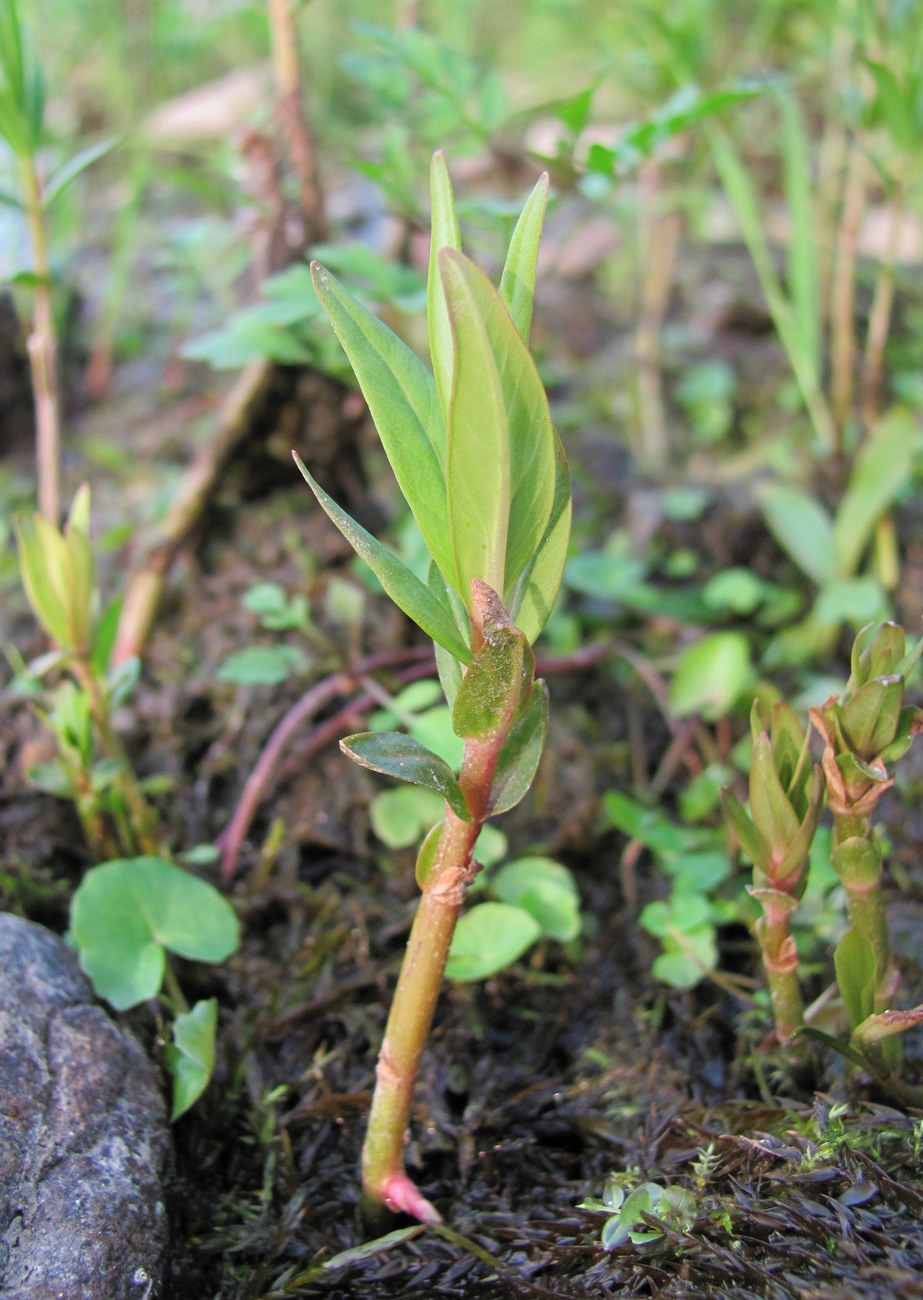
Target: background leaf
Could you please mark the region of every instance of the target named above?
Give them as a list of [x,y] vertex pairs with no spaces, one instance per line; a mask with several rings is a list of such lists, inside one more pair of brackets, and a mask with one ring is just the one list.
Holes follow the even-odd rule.
[[544,935],[559,942],[568,942],[579,934],[581,925],[578,894],[572,873],[560,863],[543,856],[523,857],[504,866],[490,878],[490,887],[499,900],[524,909],[538,922]]
[[797,488],[782,484],[766,484],[756,493],[768,527],[780,545],[806,576],[820,587],[837,577],[837,555],[832,521],[824,507],[813,497]]
[[670,708],[678,718],[698,714],[708,720],[714,720],[729,712],[752,679],[752,667],[748,640],[741,632],[718,632],[707,636],[684,651],[677,662],[669,691]]
[[862,444],[857,455],[848,486],[837,511],[833,529],[833,542],[839,577],[849,578],[855,573],[877,522],[911,481],[915,452],[916,428],[908,412],[899,408],[888,415]]
[[521,908],[502,903],[488,902],[476,905],[461,916],[455,931],[445,972],[447,978],[462,982],[474,981],[487,978],[513,963],[533,944],[541,937],[541,927],[535,919]]

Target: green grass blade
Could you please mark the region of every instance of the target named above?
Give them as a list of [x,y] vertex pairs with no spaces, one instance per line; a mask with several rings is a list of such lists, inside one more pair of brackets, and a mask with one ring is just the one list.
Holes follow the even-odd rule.
[[431,237],[427,291],[427,314],[431,360],[444,420],[447,424],[454,367],[454,351],[447,302],[438,269],[438,251],[445,246],[461,252],[461,239],[452,187],[444,153],[440,149],[432,158],[430,178],[431,194]]
[[499,293],[523,341],[528,344],[530,334],[539,246],[549,190],[549,179],[546,172],[539,179],[524,207],[512,235],[499,287]]
[[788,286],[792,310],[793,326],[802,352],[809,360],[812,371],[818,374],[821,361],[820,337],[821,311],[818,277],[816,234],[816,219],[812,201],[812,185],[808,144],[801,112],[794,97],[787,93],[779,93],[782,124],[782,141],[785,195],[790,227],[787,270]]
[[786,295],[774,265],[770,247],[762,224],[756,191],[728,135],[719,127],[713,124],[706,128],[712,154],[720,179],[737,218],[743,238],[751,257],[777,333],[784,348],[817,438],[826,451],[832,451],[838,443],[830,409],[821,388],[817,368],[803,349],[792,306]]
[[838,574],[842,577],[854,576],[877,522],[911,481],[916,433],[913,422],[905,410],[897,409],[882,420],[873,434],[865,440],[858,454],[848,486],[837,511],[833,532]]
[[352,365],[394,473],[434,560],[450,582],[454,582],[454,567],[445,516],[445,428],[440,411],[433,377],[416,355],[400,339],[360,303],[324,268],[314,263],[312,273],[315,290]]
[[758,499],[768,527],[778,542],[806,576],[822,587],[837,577],[837,560],[833,526],[827,511],[813,497],[797,488],[782,484],[767,484],[758,491]]
[[451,615],[435,595],[408,568],[355,521],[325,492],[310,474],[296,453],[294,458],[303,476],[328,516],[360,557],[368,564],[390,598],[425,632],[464,664],[472,659],[470,648],[463,644]]

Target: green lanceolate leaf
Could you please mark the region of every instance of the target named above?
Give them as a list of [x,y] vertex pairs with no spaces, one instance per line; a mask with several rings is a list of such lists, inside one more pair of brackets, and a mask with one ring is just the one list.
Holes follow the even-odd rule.
[[453,618],[438,597],[399,560],[355,521],[323,490],[310,474],[296,453],[296,464],[328,516],[357,553],[370,567],[388,595],[421,629],[463,663],[471,662],[471,652],[461,639]]
[[866,762],[872,760],[893,741],[897,733],[903,703],[904,683],[902,678],[894,676],[869,680],[842,705],[840,717],[843,731],[854,753]]
[[58,170],[45,184],[42,196],[43,206],[47,209],[80,174],[95,162],[113,150],[119,142],[115,139],[105,139],[83,148]]
[[503,734],[516,711],[523,688],[525,638],[519,629],[510,624],[485,630],[485,638],[461,684],[454,703],[452,720],[454,733],[464,738],[486,741]]
[[459,593],[468,604],[472,579],[482,579],[501,595],[514,585],[542,541],[554,504],[556,471],[555,437],[544,389],[532,359],[495,289],[476,266],[454,250],[444,249],[437,255],[452,327],[455,350],[455,371],[450,407],[447,459],[447,508]]
[[375,316],[355,300],[331,274],[316,263],[311,266],[315,290],[352,365],[399,486],[414,515],[432,557],[446,577],[454,586],[454,566],[446,521],[445,454],[446,432],[433,377],[416,355]]
[[188,1110],[202,1094],[214,1071],[218,1007],[217,998],[198,1001],[189,1011],[177,1016],[173,1026],[173,1042],[165,1046],[166,1063],[173,1078],[172,1122]]
[[877,980],[877,965],[874,951],[870,942],[853,927],[846,932],[834,952],[834,961],[836,977],[851,1026],[854,1030],[873,1013]]
[[762,877],[768,878],[771,870],[770,850],[763,836],[753,823],[737,797],[729,789],[722,789],[720,797],[723,811],[726,819],[735,833],[742,849]]
[[548,174],[543,174],[534,188],[521,213],[511,239],[499,287],[499,293],[523,341],[528,345],[531,325],[538,253],[549,189]]
[[31,607],[46,633],[63,648],[68,648],[67,592],[68,588],[66,551],[63,538],[55,528],[39,516],[17,518],[14,525],[19,547],[20,566],[23,583]]
[[452,770],[446,762],[419,742],[401,732],[367,732],[356,734],[340,741],[340,749],[362,766],[403,781],[439,792],[459,818],[470,822],[471,816],[464,795]]
[[34,156],[41,142],[45,97],[43,74],[28,33],[22,25],[15,0],[5,0],[0,7],[0,84],[3,102],[0,114],[0,131],[13,151],[22,159]]
[[427,288],[427,314],[431,360],[444,420],[447,424],[454,365],[454,349],[446,299],[438,268],[438,252],[445,247],[461,251],[461,239],[451,182],[444,153],[440,150],[433,155],[430,176],[431,198],[431,223],[432,227]]
[[554,494],[551,513],[545,532],[534,555],[517,581],[510,603],[511,619],[527,636],[530,643],[534,643],[551,613],[560,585],[568,550],[571,526],[572,504],[569,468],[564,450],[559,438],[555,433],[555,451],[556,465]]
[[771,742],[767,733],[763,732],[756,738],[751,759],[749,788],[751,815],[754,823],[767,843],[774,863],[781,861],[787,847],[797,835],[800,823],[780,782],[777,774]]
[[497,760],[489,805],[490,815],[507,812],[520,802],[532,784],[541,758],[547,734],[549,709],[548,689],[543,679],[534,683],[530,706],[524,715],[513,725]]

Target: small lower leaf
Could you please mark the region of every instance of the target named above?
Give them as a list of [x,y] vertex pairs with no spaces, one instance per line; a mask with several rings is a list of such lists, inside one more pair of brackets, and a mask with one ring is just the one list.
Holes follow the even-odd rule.
[[173,1078],[173,1101],[170,1119],[172,1123],[198,1100],[208,1083],[214,1070],[218,1006],[217,999],[211,998],[197,1002],[189,1011],[178,1015],[173,1025],[173,1043],[165,1046],[165,1056],[168,1068]]
[[549,858],[536,856],[519,859],[501,868],[491,879],[491,888],[501,901],[524,909],[538,922],[544,935],[562,943],[576,938],[581,928],[579,898],[572,874],[565,866]]
[[340,742],[341,749],[356,762],[369,769],[441,794],[457,816],[469,822],[471,817],[464,795],[452,770],[444,760],[411,737],[399,732],[363,732],[346,738]]
[[923,1023],[923,1005],[911,1009],[899,1010],[888,1010],[871,1015],[854,1029],[852,1036],[852,1042],[862,1049],[879,1044],[884,1040],[912,1029]]

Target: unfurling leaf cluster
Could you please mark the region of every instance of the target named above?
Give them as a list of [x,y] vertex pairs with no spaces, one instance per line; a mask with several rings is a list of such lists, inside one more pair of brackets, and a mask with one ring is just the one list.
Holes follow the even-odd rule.
[[435,154],[431,176],[433,230],[427,292],[431,371],[394,333],[363,306],[322,266],[312,266],[315,288],[355,372],[399,486],[417,522],[433,562],[429,584],[422,581],[333,501],[299,461],[301,470],[324,510],[374,572],[397,605],[459,663],[470,664],[480,626],[471,585],[477,579],[498,595],[513,622],[533,643],[549,615],[559,585],[569,537],[570,499],[568,466],[552,423],[544,390],[528,348],[538,246],[548,189],[547,176],[538,181],[515,228],[498,290],[463,253],[451,185],[443,155]]

